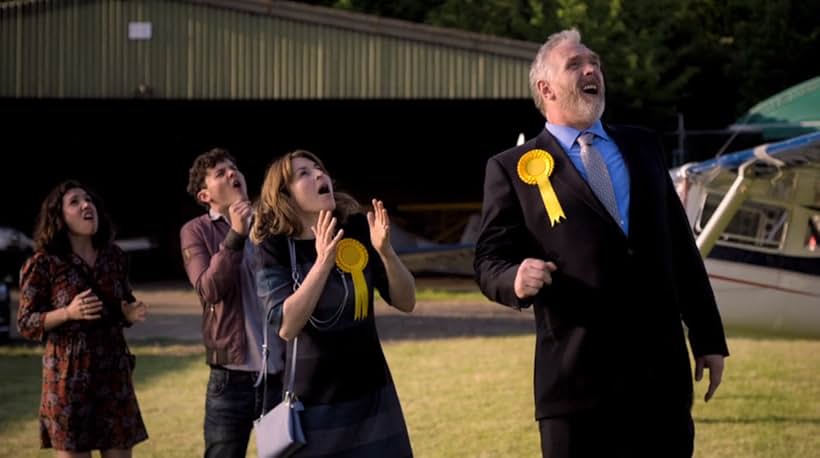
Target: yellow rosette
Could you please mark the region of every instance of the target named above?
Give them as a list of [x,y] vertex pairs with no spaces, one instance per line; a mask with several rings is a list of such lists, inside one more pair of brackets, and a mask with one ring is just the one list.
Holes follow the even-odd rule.
[[339,243],[337,247],[336,260],[337,267],[343,271],[351,274],[353,282],[355,299],[354,318],[356,320],[366,319],[368,312],[368,287],[363,273],[368,261],[368,253],[363,244],[356,240],[351,238],[344,238]]
[[549,179],[554,167],[554,159],[547,151],[540,149],[533,149],[524,154],[517,163],[517,171],[520,178],[523,182],[532,185],[537,185],[544,204],[547,215],[551,226],[555,226],[562,218],[566,219],[566,217]]

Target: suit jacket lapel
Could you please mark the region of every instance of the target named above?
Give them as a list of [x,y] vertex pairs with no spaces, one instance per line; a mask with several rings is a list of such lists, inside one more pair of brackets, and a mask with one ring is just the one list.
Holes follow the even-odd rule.
[[594,193],[570,159],[568,155],[548,130],[544,129],[536,139],[536,147],[547,151],[551,154],[555,161],[554,169],[550,179],[562,191],[568,190],[573,193],[597,213],[603,219],[611,224],[623,235],[623,232]]

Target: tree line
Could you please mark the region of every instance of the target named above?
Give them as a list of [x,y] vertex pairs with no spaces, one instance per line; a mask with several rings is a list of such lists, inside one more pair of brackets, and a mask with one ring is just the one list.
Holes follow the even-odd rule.
[[773,0],[394,0],[307,0],[303,2],[439,26],[541,43],[553,32],[571,27],[579,28],[586,44],[602,56],[608,87],[607,116],[621,122],[638,122],[664,131],[675,130],[677,113],[684,114],[688,128],[721,128],[731,123],[758,102],[788,87],[820,74],[820,1]]

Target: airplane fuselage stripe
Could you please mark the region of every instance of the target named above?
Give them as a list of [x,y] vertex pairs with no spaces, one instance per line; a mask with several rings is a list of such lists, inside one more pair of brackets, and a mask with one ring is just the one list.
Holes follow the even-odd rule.
[[745,280],[714,274],[709,274],[710,278],[753,286],[785,292],[797,294],[812,297],[820,297],[820,294],[804,291],[786,288],[762,283]]

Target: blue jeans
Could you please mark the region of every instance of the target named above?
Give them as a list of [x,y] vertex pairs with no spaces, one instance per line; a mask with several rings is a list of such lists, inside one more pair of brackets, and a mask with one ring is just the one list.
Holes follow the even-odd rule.
[[[205,443],[205,457],[232,458],[245,458],[249,436],[255,420],[262,414],[262,405],[263,387],[254,388],[257,373],[229,370],[212,366],[208,382],[205,409],[204,433]],[[265,412],[280,402],[282,395],[282,373],[268,375],[265,403]]]

